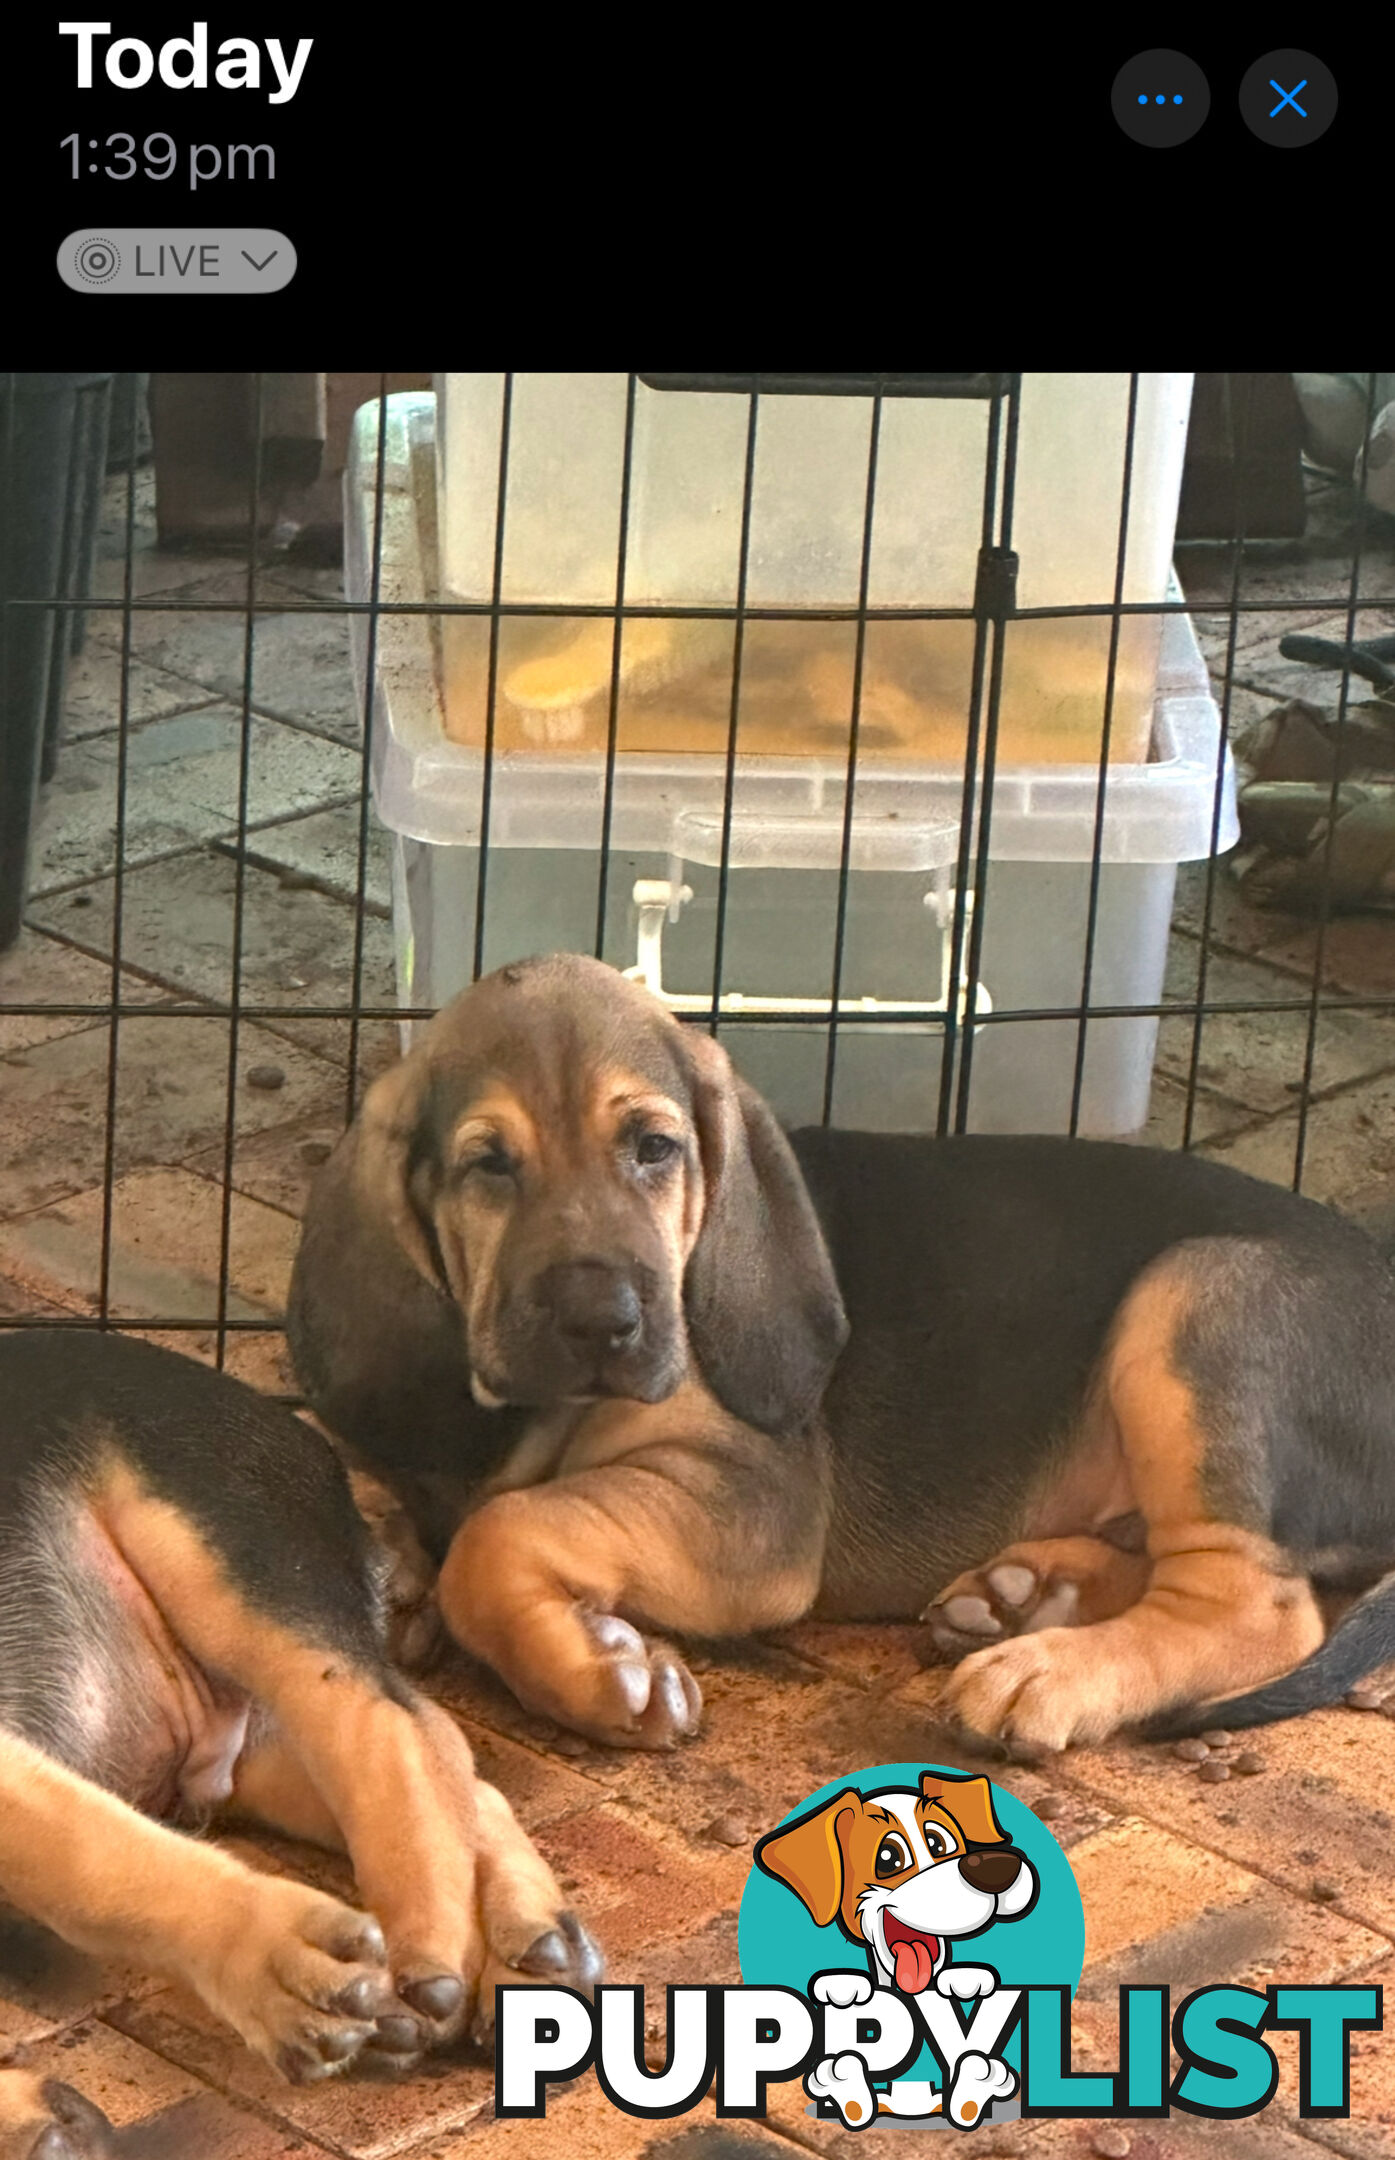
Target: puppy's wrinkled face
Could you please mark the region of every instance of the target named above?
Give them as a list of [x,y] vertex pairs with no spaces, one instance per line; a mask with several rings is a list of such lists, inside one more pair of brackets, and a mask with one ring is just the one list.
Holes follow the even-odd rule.
[[585,961],[553,960],[504,969],[469,992],[467,1022],[433,1051],[409,1158],[408,1197],[429,1234],[440,1271],[465,1320],[474,1392],[481,1403],[537,1406],[604,1395],[657,1401],[674,1392],[688,1365],[682,1281],[702,1221],[704,1182],[687,1058],[677,1024],[644,992]]

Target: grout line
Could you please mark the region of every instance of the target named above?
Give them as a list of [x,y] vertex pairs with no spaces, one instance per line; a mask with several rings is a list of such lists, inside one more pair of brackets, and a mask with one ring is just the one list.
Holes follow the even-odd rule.
[[[220,820],[207,835],[190,837],[177,846],[126,862],[127,876],[185,857],[194,857],[221,845],[222,851],[236,857],[236,850],[227,847],[228,835],[236,833],[236,820],[226,826]],[[359,800],[358,793],[331,795],[309,808],[301,807],[277,812],[265,818],[247,823],[246,831],[249,835],[278,829],[331,811],[355,806]],[[113,870],[95,870],[66,882],[31,890],[27,904],[60,897],[93,885],[112,883],[116,874]],[[288,869],[289,865],[277,865],[278,869]]]
[[[1062,1768],[1055,1772],[1067,1786],[1097,1806],[1103,1807],[1118,1820],[1139,1819],[1184,1845],[1204,1851],[1273,1888],[1302,1909],[1331,1912],[1395,1947],[1395,1920],[1383,1924],[1351,1910],[1340,1900],[1317,1907],[1310,1906],[1289,1884],[1271,1874],[1263,1865],[1240,1859],[1224,1848],[1210,1843],[1193,1828],[1182,1830],[1174,1820],[1157,1817],[1135,1799],[1126,1802],[1121,1816],[1118,1798],[1108,1799],[1083,1777]],[[1366,1960],[1366,1964],[1381,1962],[1383,1954]]]
[[[265,2104],[231,2087],[220,2084],[215,2078],[169,2054],[151,2039],[136,2039],[104,2011],[89,2015],[88,2022],[98,2023],[115,2035],[167,2065],[184,2077],[191,2078],[208,2093],[223,2099],[239,2113],[252,2115],[279,2133],[317,2150],[334,2156],[334,2160],[356,2160],[350,2149],[325,2140],[288,2117],[278,2115]],[[152,2117],[129,2127],[139,2132],[159,2117]],[[256,2056],[238,2036],[234,2036],[255,2062]],[[126,2143],[126,2133],[120,2133],[121,2143]]]

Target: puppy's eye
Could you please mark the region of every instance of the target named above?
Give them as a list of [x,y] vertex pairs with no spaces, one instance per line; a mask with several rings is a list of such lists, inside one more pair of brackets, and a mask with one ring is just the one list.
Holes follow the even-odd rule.
[[954,1850],[953,1840],[947,1832],[932,1824],[926,1824],[923,1829],[932,1858],[940,1858]]
[[875,1855],[874,1872],[878,1879],[884,1879],[902,1872],[912,1865],[912,1857],[905,1840],[895,1833],[888,1833],[883,1839]]
[[660,1131],[652,1131],[640,1135],[635,1142],[635,1158],[642,1166],[653,1167],[672,1162],[681,1153],[681,1144],[675,1137]]
[[501,1147],[495,1145],[469,1158],[463,1166],[462,1174],[469,1176],[477,1174],[490,1179],[505,1179],[514,1175],[518,1166],[516,1160]]

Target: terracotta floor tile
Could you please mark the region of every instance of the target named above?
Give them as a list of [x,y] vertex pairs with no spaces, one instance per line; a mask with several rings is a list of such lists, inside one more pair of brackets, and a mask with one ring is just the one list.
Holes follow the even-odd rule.
[[[99,637],[90,639],[83,652],[70,658],[67,676],[62,746],[95,736],[112,734],[119,728],[122,708],[122,657],[118,646]],[[133,727],[214,701],[214,695],[132,657],[128,668],[125,689],[127,725]],[[103,611],[93,611],[89,624],[112,630],[114,620]],[[114,619],[119,640],[119,617]]]
[[28,2064],[37,2074],[70,2083],[103,2110],[117,2128],[144,2120],[199,2093],[198,2079],[104,2021],[87,2020],[33,2047]]
[[[477,1723],[461,1720],[473,1753],[478,1774],[504,1791],[521,1823],[530,1833],[555,1820],[595,1806],[605,1798],[605,1788],[552,1756],[542,1755]],[[429,1678],[424,1684],[431,1693]]]
[[[1142,1978],[1163,1979],[1165,1966],[1177,1965],[1177,1984],[1230,1979],[1267,1965],[1281,1978],[1292,1968],[1297,1978],[1325,1980],[1381,1955],[1381,1937],[1327,1909],[1278,1891],[1253,1873],[1154,1824],[1135,1819],[1098,1832],[1075,1847],[1070,1857],[1085,1909],[1087,1970],[1117,1965]],[[1208,1957],[1229,1953],[1242,1961],[1232,1969],[1203,1970]]]
[[658,1941],[634,1947],[606,1976],[619,1984],[639,1984],[646,1989],[646,2033],[662,2031],[665,2018],[665,1988],[669,1985],[702,1985],[735,1984],[741,1980],[737,1950],[737,1914],[734,1907],[716,1915],[705,1927],[677,1941]]
[[1168,1749],[1122,1744],[1063,1757],[1060,1774],[1093,1797],[1164,1825],[1171,1833],[1269,1878],[1301,1899],[1310,1900],[1315,1880],[1336,1887],[1335,1910],[1387,1935],[1395,1932],[1395,1725],[1382,1715],[1338,1708],[1237,1737],[1229,1756],[1257,1752],[1266,1766],[1262,1774],[1206,1785]]
[[[27,1213],[102,1181],[107,1141],[110,1030],[102,1025],[15,1052],[0,1067],[10,1157],[0,1207],[9,1216]],[[119,1030],[114,1144],[116,1176],[142,1165],[180,1163],[197,1149],[220,1149],[228,1112],[229,1024],[222,1020],[180,1016],[124,1019]],[[239,1133],[249,1134],[298,1119],[333,1120],[341,1105],[344,1083],[334,1068],[281,1038],[245,1023],[240,1029],[233,1113]],[[248,1074],[281,1074],[276,1087],[253,1086]]]
[[57,1317],[75,1308],[68,1305],[62,1305],[42,1296],[25,1285],[0,1276],[0,1318],[24,1318]]
[[[111,1310],[118,1315],[202,1319],[216,1314],[222,1197],[219,1187],[178,1168],[134,1171],[114,1186]],[[99,1275],[102,1202],[100,1190],[91,1190],[0,1227],[0,1268],[13,1279],[63,1303],[95,1306]],[[295,1221],[259,1203],[235,1194],[231,1222],[229,1315],[258,1320],[279,1313],[283,1306],[299,1232]]]
[[[332,1148],[343,1132],[344,1075],[336,1069],[326,1103],[318,1112],[254,1134],[236,1134],[231,1180],[237,1191],[300,1219],[303,1215],[322,1148]],[[187,1168],[220,1184],[223,1172],[224,1150],[222,1140],[187,1157]]]
[[751,2160],[795,2160],[789,2143],[760,2124],[742,2121],[718,2123],[711,2102],[705,2101],[689,2115],[663,2122],[633,2117],[611,2105],[589,2072],[571,2084],[550,2089],[545,2116],[538,2120],[500,2120],[486,2113],[460,2137],[434,2141],[411,2160],[641,2160]]
[[[1330,919],[1323,937],[1323,989],[1357,996],[1390,997],[1395,994],[1395,919],[1388,913],[1373,912]],[[1310,989],[1317,960],[1318,930],[1313,922],[1276,912],[1268,917],[1270,935],[1262,949],[1265,958],[1294,970]]]
[[45,1927],[8,1907],[0,1908],[0,2035],[11,2041],[27,2039],[35,2032],[71,2026],[98,2013],[108,2002],[148,1990],[155,1983],[138,1970],[90,1957],[65,1943]]
[[1198,1850],[1179,1838],[1146,1822],[1128,1819],[1083,1841],[1072,1854],[1072,1867],[1086,1908],[1087,1962],[1096,1965],[1127,1949],[1135,1949],[1210,1904],[1218,1907],[1237,1904],[1251,1897],[1260,1886],[1254,1876],[1216,1855]]
[[661,1937],[681,1937],[709,1924],[716,1915],[736,1906],[751,1864],[748,1852],[712,1846],[705,1854],[676,1839],[657,1834],[639,1814],[610,1802],[544,1826],[537,1841],[614,1965]]
[[331,2149],[311,2141],[292,2124],[267,2121],[213,2093],[203,2092],[162,2110],[120,2135],[118,2160],[285,2160],[297,2152],[307,2160]]
[[896,1685],[920,1671],[923,1662],[918,1652],[925,1642],[926,1631],[918,1626],[866,1625],[842,1625],[809,1619],[772,1637],[775,1644],[842,1678],[873,1689]]
[[4,2060],[11,2049],[49,2036],[61,2021],[44,2015],[23,2003],[13,2002],[0,1997],[0,2061]]
[[[1204,1018],[1200,1034],[1199,1079],[1257,1115],[1289,1111],[1304,1068],[1308,1033],[1307,986],[1260,966],[1215,953],[1207,970],[1206,997],[1216,1002],[1298,1002],[1299,1010],[1277,1013],[1212,1014]],[[1343,1011],[1327,1015],[1317,1036],[1312,1088],[1322,1092],[1385,1071],[1395,1060],[1395,1022],[1366,1013]],[[1160,1021],[1156,1069],[1185,1084],[1189,1072],[1195,1030],[1192,1016]],[[1194,998],[1197,945],[1174,939],[1169,960],[1167,994]]]
[[960,1759],[914,1697],[904,1688],[886,1696],[851,1686],[776,1648],[744,1644],[721,1656],[694,1657],[706,1704],[702,1732],[694,1743],[666,1756],[635,1754],[598,1759],[594,1773],[632,1804],[700,1838],[716,1819],[730,1816],[749,1824],[757,1836],[827,1780],[881,1762],[918,1759],[952,1765]]
[[303,2087],[289,2086],[194,2000],[176,1989],[167,1989],[143,2001],[121,2005],[108,2014],[111,2023],[187,2073],[235,2099],[250,2102],[356,2160],[383,2160],[467,2125],[493,2098],[493,2067],[481,2060],[435,2059],[412,2077],[399,2081],[380,2080],[364,2074]]

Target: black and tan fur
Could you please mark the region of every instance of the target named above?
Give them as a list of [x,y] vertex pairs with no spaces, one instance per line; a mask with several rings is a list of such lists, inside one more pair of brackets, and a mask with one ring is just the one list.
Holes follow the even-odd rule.
[[[235,1381],[168,1351],[113,1336],[48,1330],[0,1335],[0,1896],[77,1948],[179,1979],[292,2080],[318,2079],[373,2053],[399,2065],[490,2014],[495,1983],[520,1971],[587,1984],[598,1970],[594,1951],[502,1796],[475,1778],[469,1750],[454,1721],[397,1677],[384,1654],[376,1561],[341,1467],[320,1434]],[[0,2071],[0,2160],[84,2160],[103,2151],[100,2117],[65,2091],[17,2067]],[[296,1881],[255,1871],[187,1830],[222,1817],[250,1819],[349,1853],[363,1912]]]
[[563,956],[504,968],[449,1005],[370,1095],[314,1194],[293,1282],[290,1341],[318,1413],[399,1495],[436,1563],[446,1623],[533,1707],[608,1741],[668,1745],[697,1725],[698,1691],[666,1636],[719,1637],[821,1615],[929,1620],[946,1654],[960,1659],[947,1702],[968,1731],[1050,1749],[1224,1700],[1227,1724],[1263,1719],[1333,1698],[1394,1647],[1395,1283],[1367,1239],[1323,1208],[1195,1157],[1053,1139],[927,1139],[808,1130],[787,1138],[706,1032],[681,1026],[647,991],[591,960]]

